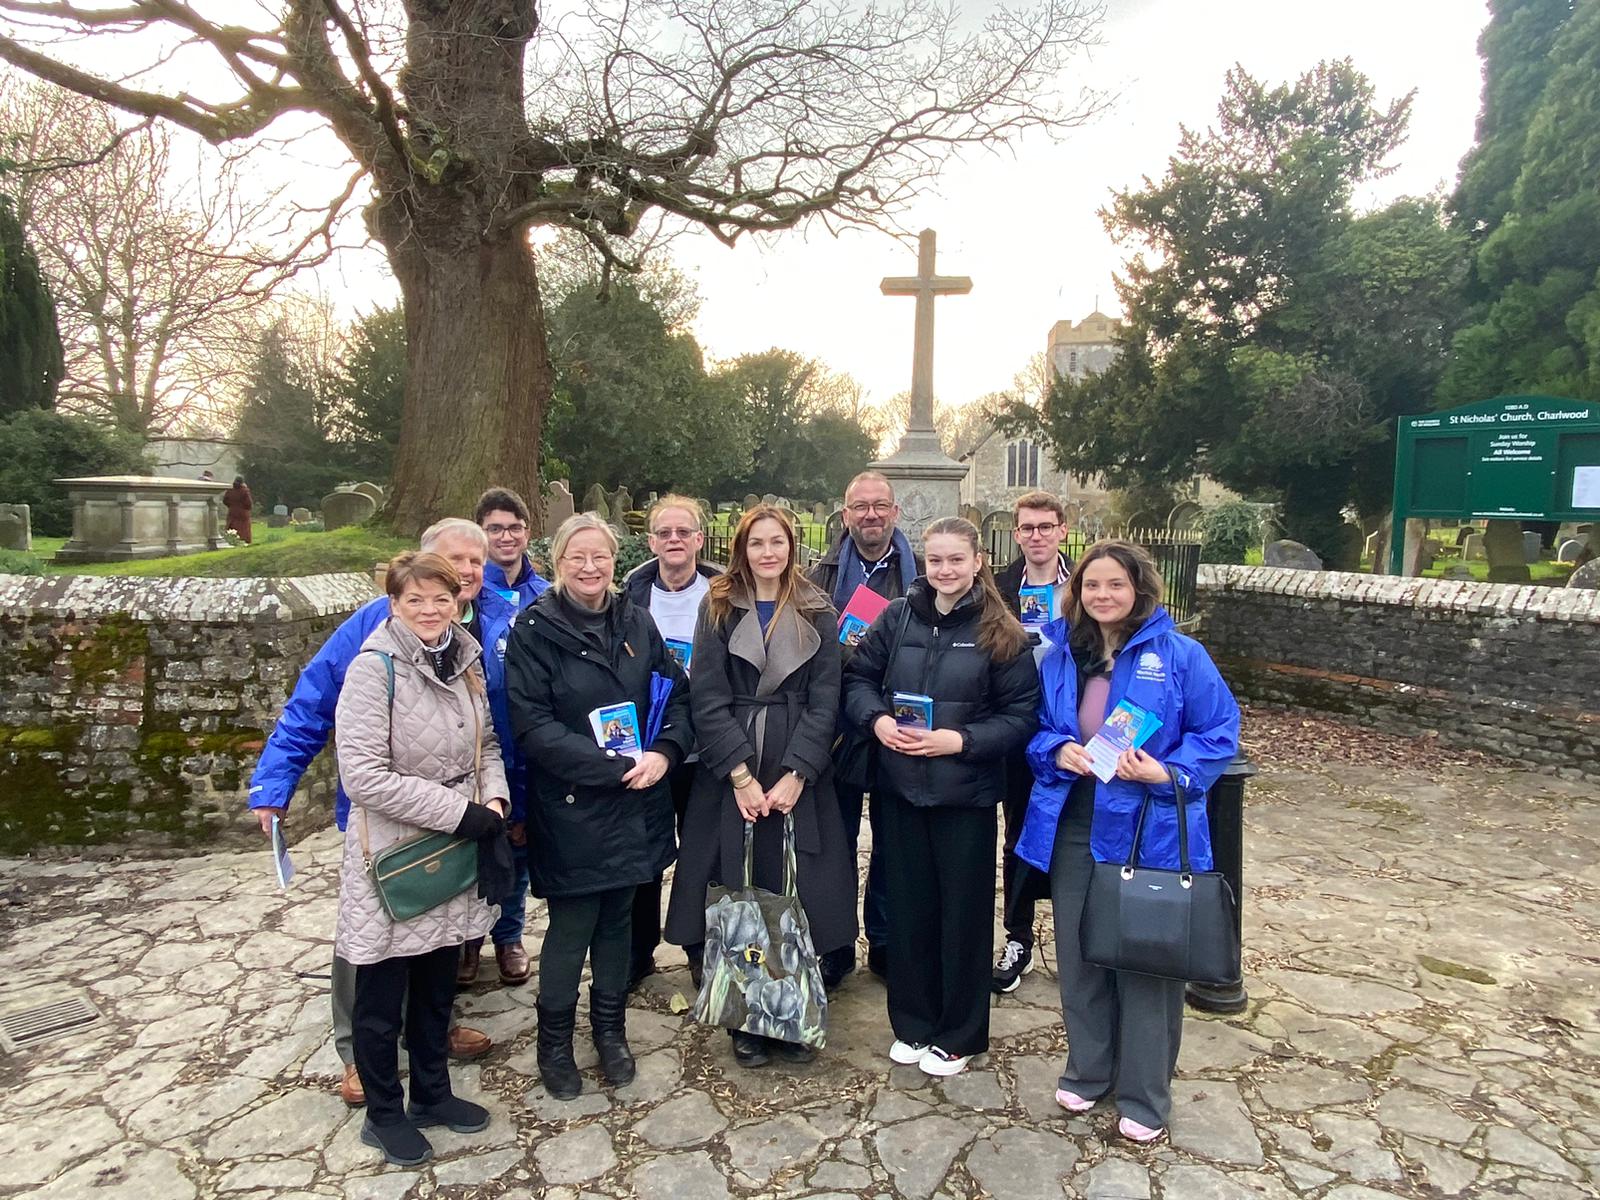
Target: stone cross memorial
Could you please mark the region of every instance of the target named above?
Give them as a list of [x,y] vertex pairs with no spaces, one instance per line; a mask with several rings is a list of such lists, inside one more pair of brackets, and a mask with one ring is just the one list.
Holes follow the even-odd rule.
[[919,235],[918,274],[907,277],[886,277],[879,284],[883,295],[915,297],[911,410],[906,431],[894,456],[871,465],[892,480],[902,512],[900,526],[919,545],[923,528],[932,521],[958,512],[960,482],[968,469],[945,455],[933,423],[934,300],[940,296],[970,293],[973,281],[966,276],[940,276],[935,271],[936,232],[928,228]]

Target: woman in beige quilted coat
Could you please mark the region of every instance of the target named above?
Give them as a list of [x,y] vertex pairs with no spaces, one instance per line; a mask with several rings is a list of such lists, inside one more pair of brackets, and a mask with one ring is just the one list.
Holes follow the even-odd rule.
[[[396,921],[383,908],[365,864],[369,855],[426,832],[451,832],[477,840],[503,836],[509,792],[486,698],[479,643],[456,621],[460,577],[445,559],[432,553],[404,553],[390,563],[386,581],[392,615],[369,636],[348,671],[336,710],[335,733],[340,779],[352,802],[342,861],[335,952],[355,966],[354,1056],[369,1104],[361,1138],[396,1165],[414,1166],[431,1157],[431,1146],[418,1128],[441,1124],[462,1133],[482,1129],[489,1121],[488,1110],[452,1095],[447,1066],[447,1038],[460,945],[487,932],[498,914],[471,888],[410,920]],[[403,1005],[411,1084],[410,1105],[403,1108],[397,1053]]]

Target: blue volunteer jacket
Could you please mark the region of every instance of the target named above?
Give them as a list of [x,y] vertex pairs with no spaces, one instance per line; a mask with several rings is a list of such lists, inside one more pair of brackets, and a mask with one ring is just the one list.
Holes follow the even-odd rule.
[[[1097,862],[1126,862],[1138,815],[1147,793],[1155,799],[1142,841],[1140,863],[1159,868],[1179,867],[1175,788],[1183,788],[1191,867],[1198,871],[1213,868],[1205,795],[1237,753],[1240,716],[1237,704],[1203,646],[1177,630],[1165,608],[1155,611],[1115,658],[1106,710],[1124,699],[1155,714],[1163,722],[1142,748],[1169,768],[1173,781],[1157,786],[1114,778],[1107,782],[1095,780],[1091,851]],[[1029,742],[1027,756],[1035,778],[1025,823],[1016,848],[1017,856],[1043,871],[1049,870],[1059,818],[1078,775],[1056,766],[1056,751],[1068,740],[1079,740],[1077,669],[1068,648],[1069,626],[1061,617],[1042,630],[1051,645],[1041,665],[1040,731]]]
[[507,584],[503,569],[493,562],[486,563],[483,572],[483,585],[477,601],[484,649],[483,660],[492,719],[499,740],[510,793],[510,822],[526,820],[527,778],[526,762],[517,746],[510,719],[506,686],[505,655],[510,630],[518,614],[551,587],[550,583],[534,571],[531,561],[525,554],[517,585]]
[[[390,615],[390,601],[382,595],[359,608],[336,628],[303,670],[264,747],[249,785],[249,807],[286,807],[303,774],[328,741],[333,729],[335,709],[347,670],[368,636]],[[335,820],[341,832],[346,826],[350,804],[341,783],[336,793]]]

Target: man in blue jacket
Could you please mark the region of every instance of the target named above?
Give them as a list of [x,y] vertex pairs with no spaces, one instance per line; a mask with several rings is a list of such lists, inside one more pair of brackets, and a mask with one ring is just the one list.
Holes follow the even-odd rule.
[[[500,918],[491,931],[499,977],[503,986],[521,986],[531,977],[531,963],[522,943],[529,886],[526,829],[527,768],[512,731],[507,701],[504,659],[509,632],[516,616],[551,585],[536,572],[527,551],[531,533],[531,513],[522,498],[510,489],[491,487],[480,496],[473,517],[486,536],[488,552],[478,604],[488,697],[511,792],[508,830],[517,877],[515,898],[503,904]],[[482,938],[465,944],[457,976],[458,986],[474,984],[480,971]]]
[[[270,833],[273,818],[285,815],[291,797],[307,768],[330,739],[337,701],[347,670],[366,639],[390,614],[390,601],[381,595],[355,611],[332,634],[304,668],[265,745],[251,779],[248,799],[264,833]],[[482,583],[487,546],[483,531],[470,521],[449,518],[430,527],[422,536],[419,548],[444,556],[462,577],[463,623],[478,625],[475,603]],[[331,993],[335,1047],[344,1066],[340,1095],[352,1107],[365,1103],[365,1095],[354,1065],[351,1019],[354,1000],[354,968],[336,955],[333,961]],[[456,1025],[449,1031],[450,1056],[463,1061],[481,1057],[493,1047],[490,1038],[478,1031]],[[335,821],[341,832],[346,828],[350,803],[341,785],[336,792]]]

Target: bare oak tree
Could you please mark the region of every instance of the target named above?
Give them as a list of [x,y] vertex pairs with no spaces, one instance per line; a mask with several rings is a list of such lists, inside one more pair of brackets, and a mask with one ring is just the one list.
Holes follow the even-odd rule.
[[249,315],[265,294],[261,273],[243,234],[271,202],[270,197],[244,195],[228,173],[198,189],[165,129],[150,121],[135,123],[94,100],[31,80],[0,92],[0,127],[12,132],[19,209],[36,234],[42,267],[52,283],[65,355],[65,375],[57,394],[57,406],[144,436],[195,427],[228,427],[236,372],[250,333]]
[[[887,226],[953,151],[1001,146],[1025,132],[1081,122],[1098,106],[1093,95],[1062,96],[1059,79],[1071,54],[1094,37],[1099,0],[1040,0],[1026,12],[997,8],[978,28],[965,28],[941,0],[894,0],[877,7],[836,0],[594,0],[543,26],[534,0],[292,0],[248,6],[213,0],[0,0],[0,58],[70,90],[193,130],[216,143],[253,139],[290,114],[312,114],[332,128],[371,183],[366,225],[385,249],[405,302],[409,361],[404,417],[389,512],[399,529],[413,529],[442,513],[467,511],[478,489],[492,481],[538,496],[536,450],[552,379],[529,227],[550,224],[579,232],[611,267],[632,267],[626,244],[654,213],[696,224],[730,244],[745,233],[785,230],[808,220]],[[98,70],[85,51],[112,38],[127,48],[113,68]]]

